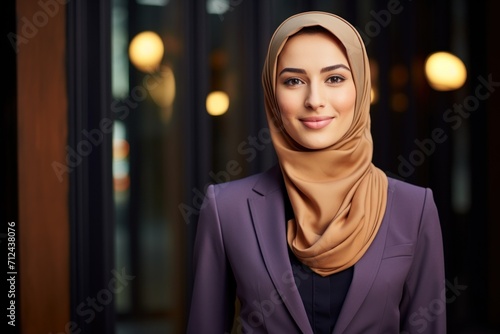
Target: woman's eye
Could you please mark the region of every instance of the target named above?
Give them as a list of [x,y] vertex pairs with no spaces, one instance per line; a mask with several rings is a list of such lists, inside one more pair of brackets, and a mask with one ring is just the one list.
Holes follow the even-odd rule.
[[286,84],[284,85],[292,86],[301,84],[303,82],[300,79],[296,78],[289,78],[291,79],[287,79],[284,83]]
[[340,76],[331,76],[333,77],[329,77],[327,80],[328,83],[336,83],[334,84],[340,83],[346,79]]

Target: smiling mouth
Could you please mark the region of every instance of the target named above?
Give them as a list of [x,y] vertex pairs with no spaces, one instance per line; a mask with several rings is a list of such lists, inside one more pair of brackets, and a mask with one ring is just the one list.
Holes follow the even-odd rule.
[[305,126],[311,129],[320,129],[325,127],[329,124],[330,124],[333,119],[333,117],[305,117],[307,118],[303,118],[299,119],[304,125]]

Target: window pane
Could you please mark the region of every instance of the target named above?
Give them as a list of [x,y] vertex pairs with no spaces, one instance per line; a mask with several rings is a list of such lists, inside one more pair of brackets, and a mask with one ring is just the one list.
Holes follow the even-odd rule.
[[182,201],[185,191],[182,186],[184,175],[184,154],[182,149],[183,121],[184,80],[178,76],[184,63],[184,24],[183,19],[184,1],[166,0],[145,0],[137,1],[113,0],[113,87],[115,115],[114,150],[114,164],[116,223],[116,267],[127,267],[135,278],[116,299],[117,321],[117,333],[180,333],[183,325],[185,294],[185,225],[177,207]]

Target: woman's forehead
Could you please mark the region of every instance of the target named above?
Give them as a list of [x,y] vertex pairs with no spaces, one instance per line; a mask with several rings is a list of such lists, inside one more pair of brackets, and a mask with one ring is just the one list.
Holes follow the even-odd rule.
[[[316,65],[321,66],[329,66],[334,64],[332,63],[342,63],[347,66],[348,64],[347,55],[341,43],[329,33],[319,32],[313,33],[297,34],[287,40],[278,57],[278,63],[282,63],[285,58],[287,64],[288,63],[304,64],[312,66]],[[318,62],[318,64],[312,63],[310,62]]]

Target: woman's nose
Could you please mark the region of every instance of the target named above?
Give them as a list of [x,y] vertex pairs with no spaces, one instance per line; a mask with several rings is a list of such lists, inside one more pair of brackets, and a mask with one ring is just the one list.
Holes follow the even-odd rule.
[[323,95],[323,93],[318,85],[310,84],[308,94],[305,101],[305,107],[312,110],[316,110],[325,106]]

